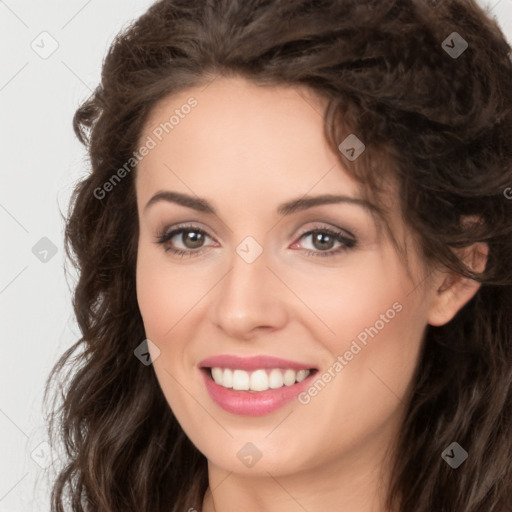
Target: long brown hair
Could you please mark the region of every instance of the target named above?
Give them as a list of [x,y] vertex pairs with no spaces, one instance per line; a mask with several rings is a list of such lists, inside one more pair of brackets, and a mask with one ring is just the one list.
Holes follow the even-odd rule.
[[[77,511],[144,512],[199,510],[208,483],[206,458],[187,439],[164,398],[153,370],[134,357],[134,349],[146,338],[134,288],[138,226],[133,172],[126,165],[137,150],[138,140],[152,107],[166,96],[221,76],[240,75],[259,84],[305,85],[330,101],[325,114],[325,135],[334,149],[351,132],[365,142],[367,149],[354,163],[339,155],[345,168],[375,193],[387,176],[397,180],[402,218],[413,229],[425,259],[483,283],[474,298],[444,327],[428,327],[401,431],[387,506],[403,512],[501,512],[512,510],[512,102],[512,51],[494,19],[472,0],[293,0],[160,0],[115,38],[103,63],[101,83],[76,112],[73,123],[76,134],[88,150],[92,171],[74,190],[64,236],[68,258],[79,271],[72,304],[82,336],[58,361],[47,380],[45,402],[57,377],[61,377],[48,421],[51,443],[62,442],[66,458],[52,489],[52,512]],[[455,249],[477,242],[487,242],[490,252],[484,273],[474,274],[455,255]],[[440,455],[455,440],[470,454],[467,460],[454,471]],[[127,173],[104,194],[98,192],[123,165]],[[464,216],[474,216],[480,222],[462,223]],[[456,42],[462,54],[451,52]]]

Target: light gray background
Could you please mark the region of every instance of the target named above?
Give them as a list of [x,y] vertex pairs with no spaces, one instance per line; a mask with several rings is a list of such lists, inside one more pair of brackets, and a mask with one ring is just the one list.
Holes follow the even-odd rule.
[[[51,462],[58,454],[50,454],[47,446],[42,407],[42,396],[45,380],[57,357],[79,337],[71,306],[71,289],[75,273],[68,263],[68,280],[64,273],[63,226],[61,214],[66,214],[71,192],[76,182],[88,172],[85,152],[74,136],[71,121],[75,109],[92,91],[99,81],[102,60],[116,33],[131,20],[139,16],[152,4],[152,0],[75,0],[38,2],[34,0],[0,0],[0,131],[1,151],[0,224],[1,228],[0,273],[0,332],[1,336],[0,385],[0,512],[49,511],[49,481],[53,478]],[[481,1],[497,18],[508,39],[512,42],[512,0]],[[56,254],[40,252],[37,258],[32,249],[45,236],[56,246]],[[57,43],[59,47],[49,56],[44,55]]]

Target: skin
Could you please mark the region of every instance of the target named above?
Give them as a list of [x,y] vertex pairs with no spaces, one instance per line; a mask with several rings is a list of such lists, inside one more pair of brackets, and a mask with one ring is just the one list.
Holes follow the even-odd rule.
[[[188,437],[207,458],[210,486],[203,503],[203,512],[331,510],[367,512],[384,512],[384,495],[389,476],[389,456],[397,434],[427,324],[438,325],[448,322],[478,289],[478,283],[427,268],[412,244],[411,235],[398,212],[398,199],[390,191],[390,223],[394,235],[408,250],[407,266],[370,212],[358,205],[345,203],[321,205],[285,216],[276,214],[278,204],[306,195],[339,194],[361,198],[361,190],[343,168],[343,157],[332,152],[323,137],[321,115],[324,102],[303,88],[278,86],[262,88],[240,78],[216,78],[210,86],[193,88],[161,101],[153,110],[139,141],[143,141],[192,95],[199,103],[139,164],[135,179],[140,228],[137,268],[137,297],[147,336],[161,352],[152,351],[154,370],[166,399]],[[198,361],[216,354],[269,355],[301,362],[325,371],[346,352],[357,335],[376,322],[397,301],[403,308],[306,406],[294,400],[273,413],[258,417],[240,416],[224,411],[211,400],[198,369]],[[207,232],[202,254],[182,258],[166,251],[154,238],[185,221]],[[357,246],[327,257],[306,254],[307,249],[317,253],[335,251],[342,245],[338,241],[327,247],[314,245],[312,235],[300,236],[310,229],[328,228],[356,235]],[[218,211],[215,216],[163,200],[145,208],[151,196],[164,189],[206,198]],[[264,251],[253,263],[247,263],[235,250],[246,236],[252,236]],[[249,441],[261,451],[261,459],[248,469],[236,454]],[[194,252],[179,234],[168,245]]]

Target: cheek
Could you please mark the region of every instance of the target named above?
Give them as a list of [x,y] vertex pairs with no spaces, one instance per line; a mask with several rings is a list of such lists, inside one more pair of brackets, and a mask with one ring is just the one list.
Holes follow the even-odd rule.
[[139,250],[136,273],[137,300],[143,321],[146,337],[154,343],[159,349],[158,357],[153,357],[153,369],[160,384],[161,389],[168,403],[179,418],[193,417],[197,411],[189,408],[194,406],[187,400],[187,396],[176,382],[185,382],[187,368],[186,359],[187,333],[183,333],[183,327],[188,323],[181,321],[191,306],[197,299],[190,290],[190,286],[186,286],[187,280],[183,273],[167,271],[162,259],[159,255],[149,251]]
[[205,292],[208,282],[203,279],[200,272],[196,272],[197,276],[191,279],[190,272],[176,270],[176,266],[172,267],[166,261],[163,249],[161,254],[157,251],[139,248],[137,263],[136,278],[137,299],[148,339],[153,338],[161,343],[170,337],[175,325],[191,310]]
[[[363,344],[370,336],[366,328],[375,334],[375,329],[380,333],[391,332],[390,326],[396,327],[407,314],[402,311],[410,301],[410,292],[414,286],[404,269],[396,259],[390,256],[380,257],[374,254],[365,254],[351,259],[346,266],[340,266],[339,270],[326,272],[295,275],[296,282],[300,284],[300,293],[311,310],[324,324],[323,330],[317,332],[329,346],[331,352],[338,352],[348,348],[352,340],[358,337]],[[410,314],[412,308],[406,308]],[[329,327],[330,335],[325,327]]]
[[[357,266],[339,272],[338,277],[317,288],[311,287],[308,296],[308,304],[331,330],[317,328],[318,339],[330,354],[330,361],[325,362],[327,369],[331,368],[331,376],[326,376],[328,392],[318,393],[318,411],[340,406],[339,397],[343,397],[342,402],[348,406],[347,413],[357,411],[366,416],[366,422],[372,422],[369,418],[388,414],[404,396],[412,378],[418,359],[423,333],[426,323],[426,311],[418,293],[411,293],[414,286],[400,262],[390,258],[382,259],[368,258],[368,261],[359,261]],[[376,401],[376,407],[362,407],[357,405],[372,403]]]
[[[327,458],[342,453],[346,446],[358,446],[398,428],[398,422],[406,402],[406,394],[411,383],[419,356],[422,330],[416,307],[408,301],[401,302],[402,308],[392,309],[388,323],[378,317],[381,313],[385,315],[395,296],[374,296],[364,302],[363,311],[350,301],[335,326],[337,335],[328,340],[324,335],[324,345],[332,355],[324,370],[300,398],[304,406],[303,429],[324,432],[322,439],[317,438],[315,450]],[[321,452],[326,446],[330,448],[325,452]],[[338,430],[332,425],[340,425]]]
[[142,257],[139,257],[137,264],[136,282],[138,303],[145,328],[146,334],[149,339],[161,340],[164,334],[172,325],[170,316],[173,309],[172,298],[174,294],[172,292],[173,286],[168,286],[159,274],[157,267],[151,264]]

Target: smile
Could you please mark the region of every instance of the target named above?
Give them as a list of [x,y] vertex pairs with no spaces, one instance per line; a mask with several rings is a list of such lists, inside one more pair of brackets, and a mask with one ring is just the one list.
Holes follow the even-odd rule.
[[248,390],[258,392],[265,391],[269,389],[278,389],[284,386],[291,386],[304,380],[311,372],[310,370],[278,369],[280,368],[266,369],[260,369],[250,372],[240,369],[236,369],[213,367],[211,370],[211,376],[216,383],[225,388],[237,390]]
[[317,369],[304,364],[267,356],[245,357],[227,355],[211,357],[198,364],[201,371],[206,389],[213,402],[226,411],[237,415],[260,416],[276,411],[294,399],[308,386]]

